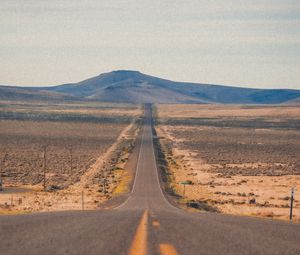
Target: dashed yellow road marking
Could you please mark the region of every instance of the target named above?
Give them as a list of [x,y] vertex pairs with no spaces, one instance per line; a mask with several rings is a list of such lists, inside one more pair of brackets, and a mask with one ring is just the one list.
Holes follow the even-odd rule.
[[153,220],[152,223],[153,226],[155,227],[159,227],[160,225],[160,224],[157,220]]
[[159,245],[160,253],[162,255],[179,255],[173,245],[169,244],[161,244]]
[[142,217],[139,225],[136,232],[132,243],[128,254],[131,255],[147,255],[147,236],[148,216],[148,210],[146,210],[143,215]]

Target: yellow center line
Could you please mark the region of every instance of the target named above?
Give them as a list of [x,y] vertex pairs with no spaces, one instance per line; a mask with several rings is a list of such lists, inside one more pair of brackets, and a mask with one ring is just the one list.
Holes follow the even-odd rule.
[[143,215],[142,217],[139,225],[136,232],[132,243],[128,254],[131,255],[147,255],[147,236],[148,216],[148,210],[146,210]]
[[161,244],[159,245],[160,253],[162,255],[179,255],[173,245],[165,243],[166,244]]

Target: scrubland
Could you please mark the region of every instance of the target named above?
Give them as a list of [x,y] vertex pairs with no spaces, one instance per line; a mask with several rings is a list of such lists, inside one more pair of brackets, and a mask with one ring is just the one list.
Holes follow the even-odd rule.
[[[166,162],[164,167],[171,192],[181,197],[180,202],[189,206],[205,210],[241,215],[260,216],[287,220],[289,216],[291,186],[296,188],[294,208],[294,220],[300,221],[300,163],[299,159],[300,151],[300,107],[284,105],[280,106],[263,106],[199,105],[158,105],[156,111],[156,128],[161,146]],[[192,185],[186,185],[184,192],[183,181],[189,181]]]
[[[82,209],[82,201],[84,207],[90,209],[95,208],[102,202],[112,197],[126,171],[125,164],[132,149],[139,129],[142,110],[140,106],[125,104],[71,102],[60,104],[56,102],[52,103],[36,102],[14,102],[0,101],[0,159],[2,163],[2,177],[4,189],[0,194],[0,212],[5,213],[76,209]],[[44,189],[44,179],[46,184]]]

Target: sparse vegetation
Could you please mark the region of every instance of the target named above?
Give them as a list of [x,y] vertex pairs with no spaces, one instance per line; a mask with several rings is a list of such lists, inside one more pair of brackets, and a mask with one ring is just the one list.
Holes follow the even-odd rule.
[[[0,159],[4,161],[2,174],[5,190],[9,187],[27,187],[35,191],[26,193],[22,205],[17,208],[24,211],[41,210],[45,207],[54,208],[56,202],[49,197],[56,197],[56,200],[66,200],[65,204],[71,202],[80,206],[80,194],[79,190],[84,189],[90,201],[98,201],[92,206],[96,207],[98,203],[110,197],[121,182],[124,187],[122,178],[126,179],[124,172],[124,167],[135,142],[135,138],[139,128],[139,118],[141,111],[138,106],[126,105],[101,104],[93,103],[50,105],[39,103],[20,103],[12,105],[6,105],[3,101],[0,105]],[[44,177],[44,154],[46,150],[46,189],[47,193],[41,193]],[[5,193],[1,193],[0,205],[6,203],[10,195]],[[4,113],[8,110],[12,113],[8,119]],[[118,188],[118,192],[125,192],[125,188]],[[15,205],[5,209],[16,210]],[[23,117],[19,118],[19,112]]]
[[[295,106],[235,106],[193,105],[189,106],[179,105],[159,105],[156,114],[156,128],[163,148],[169,148],[163,150],[164,156],[168,163],[168,170],[172,177],[167,180],[178,195],[183,193],[180,183],[186,180],[190,180],[194,183],[185,190],[185,198],[192,201],[207,201],[221,212],[237,214],[258,215],[262,216],[270,214],[264,212],[269,208],[274,208],[272,218],[288,219],[288,204],[290,189],[293,186],[300,189],[300,167],[298,157],[300,150],[300,129],[298,124],[300,117],[299,107]],[[300,221],[300,206],[295,205],[295,217]]]

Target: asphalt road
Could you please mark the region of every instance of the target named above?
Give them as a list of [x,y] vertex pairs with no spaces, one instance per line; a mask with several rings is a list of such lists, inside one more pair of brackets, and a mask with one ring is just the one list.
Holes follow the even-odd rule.
[[110,210],[64,212],[54,213],[42,213],[14,216],[0,216],[0,254],[86,254],[114,254],[118,255],[125,254],[133,255],[156,254],[168,255],[185,254],[195,255],[200,254],[235,254],[239,255],[246,254],[300,254],[300,225],[271,220],[267,220],[247,217],[238,217],[212,213],[189,213],[174,207],[167,201],[160,187],[154,152],[151,124],[151,110],[147,106],[145,120],[136,168],[136,176],[131,195],[119,206]]

